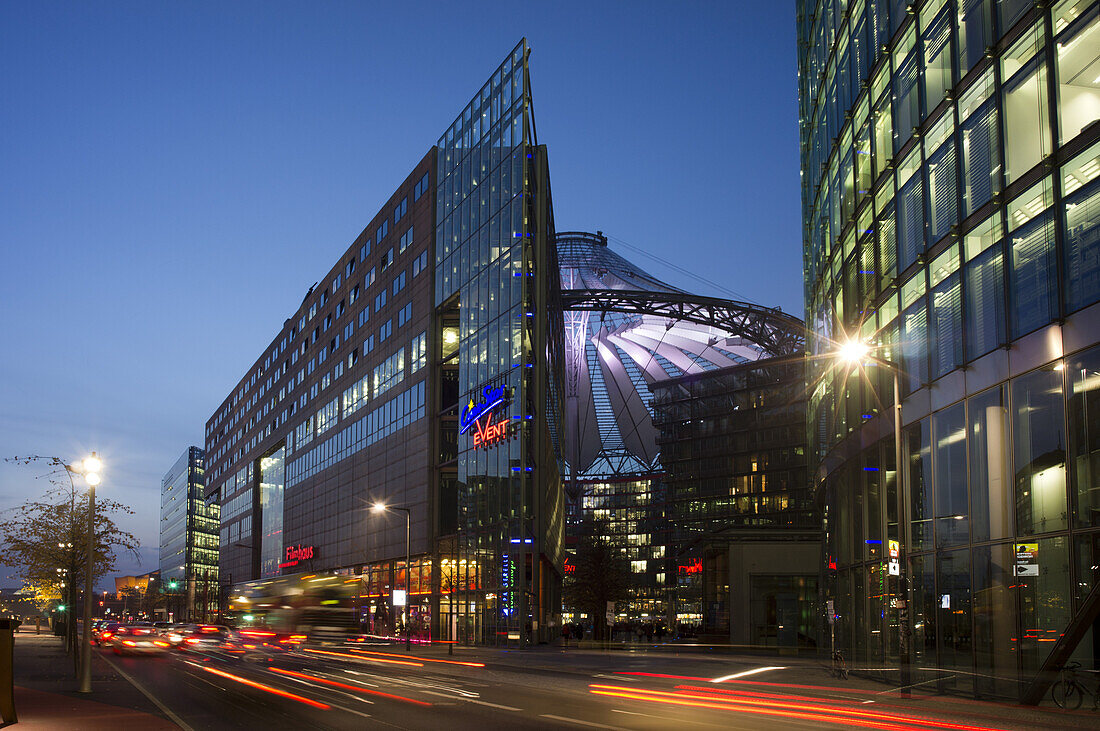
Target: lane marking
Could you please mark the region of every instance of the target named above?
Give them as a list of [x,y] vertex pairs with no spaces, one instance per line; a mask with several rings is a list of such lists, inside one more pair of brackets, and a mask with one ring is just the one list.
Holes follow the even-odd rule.
[[431,704],[423,701],[369,689],[364,687],[351,685],[322,677],[275,667],[271,667],[267,669],[272,672],[297,678],[357,692],[380,696],[423,706],[431,706]]
[[721,683],[726,681],[740,678],[774,670],[779,670],[786,669],[785,666],[764,666],[756,668],[732,674],[712,679],[708,682],[715,683]]
[[540,714],[540,717],[547,718],[553,720],[566,722],[587,727],[607,729],[611,729],[615,731],[623,731],[618,727],[592,722],[566,717],[548,714]]
[[464,699],[468,702],[503,710],[518,712],[524,709],[502,705],[484,701],[473,699]]
[[609,675],[600,673],[592,676],[596,678],[601,678],[610,679],[618,681],[640,682],[639,678],[619,676],[620,675]]
[[111,666],[125,679],[136,688],[170,719],[172,722],[185,731],[194,731],[194,729],[185,722],[163,703],[142,686],[132,677],[111,660],[101,653],[99,657],[105,661]]

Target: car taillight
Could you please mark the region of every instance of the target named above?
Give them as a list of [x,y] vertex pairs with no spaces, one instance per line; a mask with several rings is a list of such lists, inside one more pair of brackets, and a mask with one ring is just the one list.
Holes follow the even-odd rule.
[[188,644],[198,644],[200,640],[193,638],[188,638],[185,642]]
[[155,641],[155,644],[160,647],[170,647],[169,643],[164,642],[160,641]]
[[104,632],[101,636],[102,638],[107,639],[108,639],[113,636],[112,633],[108,632]]
[[129,646],[135,646],[136,644],[135,642],[128,640],[123,640],[123,644]]

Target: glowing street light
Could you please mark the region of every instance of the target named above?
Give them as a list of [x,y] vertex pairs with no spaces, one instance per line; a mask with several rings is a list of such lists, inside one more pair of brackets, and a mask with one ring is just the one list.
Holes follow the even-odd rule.
[[87,524],[87,551],[85,573],[85,596],[83,606],[83,635],[79,692],[86,693],[91,692],[91,623],[95,542],[95,487],[101,483],[100,471],[104,465],[93,451],[91,455],[73,466],[67,466],[68,472],[82,475],[89,486],[89,504]]
[[380,514],[392,510],[404,511],[406,515],[406,531],[405,590],[405,599],[402,612],[405,626],[406,642],[406,651],[410,650],[411,645],[408,606],[410,597],[411,579],[410,554],[410,543],[411,509],[403,507],[390,507],[381,502],[375,502],[372,507],[372,512]]

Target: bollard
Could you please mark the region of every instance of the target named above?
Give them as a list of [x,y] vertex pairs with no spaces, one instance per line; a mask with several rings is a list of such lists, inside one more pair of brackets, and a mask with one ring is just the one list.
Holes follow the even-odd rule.
[[13,661],[14,639],[13,632],[19,625],[19,621],[12,619],[0,619],[0,716],[5,724],[17,723],[17,718],[14,700],[14,682]]

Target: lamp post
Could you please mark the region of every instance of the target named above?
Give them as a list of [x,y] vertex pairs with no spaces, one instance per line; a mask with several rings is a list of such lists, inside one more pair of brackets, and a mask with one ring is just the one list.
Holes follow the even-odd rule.
[[380,513],[392,510],[404,511],[406,515],[406,540],[405,563],[405,601],[402,613],[405,627],[406,651],[410,651],[411,645],[408,608],[410,597],[410,540],[411,518],[411,509],[404,507],[391,507],[379,502],[374,504],[372,508],[373,512]]
[[70,471],[83,475],[89,487],[89,504],[87,524],[87,550],[85,572],[85,595],[83,605],[83,627],[82,646],[80,655],[81,665],[79,692],[86,693],[91,692],[91,620],[96,539],[95,534],[95,487],[101,482],[99,472],[103,465],[94,452],[79,465],[69,467]]
[[857,339],[850,339],[841,345],[837,353],[838,358],[853,366],[861,366],[866,360],[885,367],[892,373],[893,389],[893,421],[895,460],[897,479],[898,547],[898,604],[900,683],[903,696],[908,696],[911,682],[910,649],[909,576],[907,569],[908,500],[905,485],[906,470],[903,464],[904,459],[901,424],[900,367],[894,361],[871,355],[871,345]]

